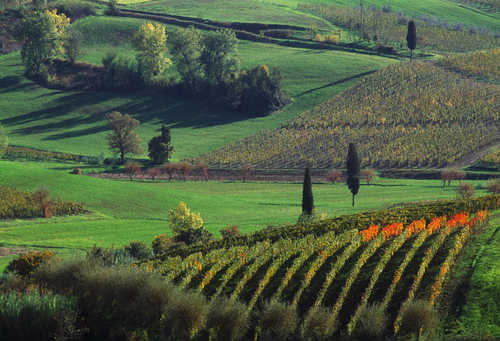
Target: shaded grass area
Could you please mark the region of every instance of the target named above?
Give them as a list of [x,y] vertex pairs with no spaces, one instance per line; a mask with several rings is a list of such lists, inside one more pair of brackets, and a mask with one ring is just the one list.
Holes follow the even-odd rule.
[[[86,155],[108,154],[105,137],[109,128],[104,116],[111,109],[133,114],[142,124],[138,130],[145,151],[148,139],[157,134],[161,123],[171,126],[176,160],[197,156],[253,134],[264,129],[273,128],[303,111],[330,98],[355,83],[365,72],[378,69],[394,62],[393,59],[334,51],[314,51],[241,41],[239,49],[243,67],[252,67],[263,63],[281,68],[284,79],[284,88],[292,98],[292,104],[268,117],[249,118],[239,113],[197,101],[170,97],[145,91],[133,93],[62,91],[43,88],[24,78],[23,71],[18,52],[0,56],[0,111],[2,115],[0,122],[6,127],[10,143],[54,151],[69,152]],[[144,21],[130,18],[90,17],[77,21],[75,25],[83,31],[86,37],[84,61],[99,64],[104,55],[111,51],[127,55],[133,53],[129,41],[132,34]]]
[[[467,334],[478,337],[487,335],[498,338],[500,337],[500,308],[499,304],[500,300],[500,215],[497,213],[495,217],[490,221],[491,227],[485,232],[480,237],[476,244],[481,247],[477,251],[476,256],[472,264],[472,272],[466,293],[462,292],[465,296],[460,298],[464,301],[464,305],[460,308],[460,314],[455,321],[452,322],[453,331],[462,334]],[[458,264],[458,270],[462,264]]]

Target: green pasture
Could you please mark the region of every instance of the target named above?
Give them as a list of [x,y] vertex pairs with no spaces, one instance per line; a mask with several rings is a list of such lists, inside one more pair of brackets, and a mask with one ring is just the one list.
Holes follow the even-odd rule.
[[[71,164],[0,161],[0,185],[12,186],[24,190],[32,190],[44,185],[54,197],[84,203],[91,213],[79,216],[44,219],[12,220],[0,222],[0,246],[16,246],[32,248],[56,248],[64,254],[78,252],[95,244],[99,246],[121,246],[137,239],[149,243],[156,234],[169,233],[168,211],[183,200],[193,211],[201,213],[207,229],[217,235],[220,229],[229,225],[237,225],[242,233],[248,233],[265,227],[296,222],[301,210],[302,183],[280,183],[204,182],[188,181],[160,182],[99,179],[87,176],[79,176],[68,174],[76,165]],[[362,185],[354,209],[351,205],[351,195],[345,184],[312,184],[317,213],[326,213],[328,217],[384,208],[398,203],[451,198],[456,197],[455,186],[442,188],[439,180],[407,180],[377,179],[373,185]],[[483,189],[476,189],[476,195],[485,194]],[[474,181],[475,187],[481,187],[482,181]]]
[[[285,89],[292,98],[292,104],[280,111],[266,117],[252,118],[218,107],[208,105],[202,101],[184,100],[144,91],[131,93],[91,92],[51,90],[39,86],[24,77],[19,52],[0,56],[0,121],[6,129],[11,144],[31,147],[53,151],[69,152],[87,155],[109,155],[105,137],[108,132],[108,125],[104,115],[108,112],[114,110],[132,114],[142,123],[138,131],[142,139],[143,149],[147,152],[147,143],[152,136],[157,135],[161,124],[168,124],[171,128],[176,160],[197,156],[253,134],[261,130],[277,127],[284,121],[330,98],[356,82],[367,72],[379,69],[395,61],[394,59],[335,51],[310,50],[241,41],[238,48],[243,67],[251,67],[265,63],[271,66],[279,66],[283,73]],[[124,54],[133,53],[127,40],[144,21],[127,18],[91,17],[76,22],[88,38],[85,48],[86,54],[82,57],[83,61],[98,63],[107,52],[112,51]]]
[[500,337],[500,308],[499,306],[500,298],[500,216],[497,212],[492,217],[490,221],[490,228],[479,236],[473,243],[472,247],[465,250],[465,261],[458,264],[455,268],[453,277],[465,278],[468,283],[468,289],[465,296],[460,299],[463,303],[460,311],[451,313],[458,313],[458,316],[451,318],[448,322],[450,330],[456,333],[468,335],[471,338],[479,339],[488,336],[493,339]]
[[[209,1],[189,0],[157,0],[136,2],[127,0],[127,5],[131,8],[146,11],[196,17],[213,20],[224,21],[258,22],[267,23],[288,24],[307,27],[314,23],[320,27],[327,28],[327,24],[319,18],[310,16],[306,13],[297,10],[297,5],[301,3],[317,3],[358,6],[360,1],[344,0],[213,0]],[[448,0],[421,0],[417,1],[397,0],[364,0],[365,6],[375,5],[380,8],[389,3],[393,11],[402,11],[407,15],[413,16],[424,15],[430,15],[446,19],[451,23],[461,22],[468,26],[483,26],[500,31],[500,13],[492,13],[480,10],[476,7]]]

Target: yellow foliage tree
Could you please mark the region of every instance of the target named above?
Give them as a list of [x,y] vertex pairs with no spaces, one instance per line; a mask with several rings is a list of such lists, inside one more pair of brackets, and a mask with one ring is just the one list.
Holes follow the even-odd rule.
[[203,227],[203,220],[199,213],[191,212],[185,203],[181,201],[175,209],[171,209],[168,214],[170,223],[170,227],[174,233],[179,233],[183,231],[191,228],[198,229]]
[[147,80],[148,80],[164,71],[166,67],[170,66],[172,63],[170,59],[165,57],[165,53],[167,52],[167,35],[165,27],[158,23],[147,22],[141,26],[141,27],[134,37],[134,45],[138,52],[137,57],[142,75]]
[[45,13],[47,15],[52,26],[53,31],[51,33],[54,38],[54,53],[64,53],[63,43],[66,37],[66,30],[70,23],[70,19],[64,13],[58,14],[56,9],[51,10],[46,10]]

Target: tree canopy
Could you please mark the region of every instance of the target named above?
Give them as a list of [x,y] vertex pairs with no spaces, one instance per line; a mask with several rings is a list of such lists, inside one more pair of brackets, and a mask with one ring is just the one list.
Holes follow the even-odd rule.
[[112,151],[120,154],[121,163],[123,163],[125,159],[125,155],[129,153],[138,154],[142,154],[142,148],[140,144],[140,139],[138,135],[134,130],[139,126],[140,122],[127,114],[123,115],[119,111],[115,111],[105,115],[111,126],[112,130],[107,137],[109,146]]

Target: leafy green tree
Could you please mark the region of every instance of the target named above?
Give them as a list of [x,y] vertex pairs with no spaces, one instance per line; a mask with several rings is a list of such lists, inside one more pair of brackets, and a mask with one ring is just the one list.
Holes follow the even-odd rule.
[[174,151],[174,147],[172,146],[171,141],[170,128],[162,124],[161,131],[161,135],[153,137],[150,141],[148,145],[148,154],[153,163],[160,164],[168,161]]
[[305,215],[311,216],[313,214],[314,204],[312,189],[312,185],[311,181],[310,172],[309,168],[307,167],[305,171],[303,185],[302,208],[302,214]]
[[149,80],[153,77],[163,72],[167,66],[171,65],[170,59],[166,58],[165,55],[167,51],[167,36],[165,26],[158,23],[147,22],[141,26],[141,27],[134,37],[134,45],[138,52],[136,57],[139,64],[140,73],[143,75],[144,79]]
[[34,75],[39,74],[41,66],[44,60],[51,57],[56,53],[60,52],[65,35],[65,30],[69,23],[69,19],[63,14],[58,15],[56,10],[48,11],[32,10],[34,11],[27,12],[21,21],[17,31],[17,39],[24,41],[21,53],[22,61],[25,66],[27,74]]
[[360,185],[360,163],[355,145],[352,143],[350,143],[349,146],[347,158],[347,174],[348,176],[347,180],[347,184],[352,194],[352,206],[354,206],[355,200],[355,195],[358,193]]
[[67,30],[67,34],[64,41],[64,48],[65,54],[67,59],[74,63],[81,54],[82,50],[81,49],[81,42],[83,38],[83,34],[75,28],[71,27]]
[[410,57],[412,61],[413,55],[413,51],[416,47],[417,38],[416,35],[416,26],[414,21],[410,20],[408,23],[408,28],[406,40],[407,40],[407,45],[411,52],[411,56]]
[[177,234],[189,229],[199,229],[203,227],[203,220],[199,213],[191,212],[185,203],[181,201],[175,209],[170,209],[168,216],[171,230]]
[[125,155],[129,153],[138,154],[142,154],[142,149],[140,143],[140,139],[138,135],[134,130],[139,126],[140,122],[127,114],[123,115],[119,111],[115,111],[105,115],[111,126],[112,130],[107,137],[109,146],[112,151],[120,154],[121,163],[123,163],[125,159]]
[[202,47],[201,40],[201,32],[192,26],[188,28],[177,30],[175,34],[173,34],[170,40],[171,48],[171,52],[174,57],[177,70],[182,77],[186,85],[190,90],[197,91],[198,89],[200,80],[204,78],[204,74],[200,59]]
[[209,84],[220,86],[226,84],[238,73],[240,60],[237,54],[237,45],[238,41],[234,32],[229,29],[224,29],[213,32],[209,32],[202,37],[202,52],[200,58],[201,63],[205,73],[205,77]]

